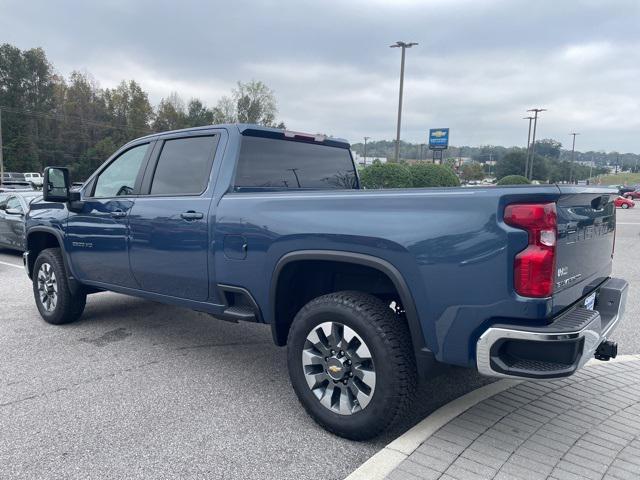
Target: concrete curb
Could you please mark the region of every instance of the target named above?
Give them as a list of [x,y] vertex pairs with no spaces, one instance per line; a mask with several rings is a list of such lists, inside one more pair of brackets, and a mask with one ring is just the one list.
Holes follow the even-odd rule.
[[[404,460],[432,435],[442,427],[473,406],[520,383],[520,380],[503,379],[484,386],[470,392],[456,399],[441,407],[375,454],[348,476],[344,480],[382,480],[389,474]],[[621,362],[640,359],[640,355],[619,355],[613,362]],[[588,362],[587,366],[604,363],[594,359]]]

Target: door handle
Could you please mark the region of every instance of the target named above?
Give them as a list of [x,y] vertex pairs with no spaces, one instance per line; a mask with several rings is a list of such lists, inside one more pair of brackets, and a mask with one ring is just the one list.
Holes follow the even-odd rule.
[[122,218],[126,216],[128,212],[118,209],[111,212],[111,216],[114,218]]
[[204,215],[200,212],[190,211],[185,212],[181,213],[180,217],[186,220],[191,220],[202,219]]

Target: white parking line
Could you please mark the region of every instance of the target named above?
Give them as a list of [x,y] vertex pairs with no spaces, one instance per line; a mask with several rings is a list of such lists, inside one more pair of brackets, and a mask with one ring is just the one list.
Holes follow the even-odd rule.
[[21,265],[18,265],[10,263],[0,261],[0,264],[9,266],[22,269],[23,268],[25,268]]

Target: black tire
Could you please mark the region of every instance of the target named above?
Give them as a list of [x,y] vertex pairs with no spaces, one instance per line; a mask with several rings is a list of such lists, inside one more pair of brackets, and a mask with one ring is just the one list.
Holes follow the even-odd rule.
[[[33,291],[37,307],[44,321],[50,324],[59,325],[70,323],[79,319],[83,312],[86,304],[86,293],[82,290],[73,294],[69,288],[68,279],[61,252],[59,248],[50,248],[42,251],[38,256],[35,262],[32,276],[33,278]],[[48,306],[42,301],[39,288],[39,273],[44,264],[50,265],[49,266],[55,276],[55,282],[57,290],[56,295],[55,306],[51,302]]]
[[629,205],[625,203],[626,204],[622,204],[621,207],[623,209],[628,209],[629,207]]
[[[320,425],[334,434],[354,440],[363,440],[373,437],[390,428],[400,420],[414,399],[417,379],[415,359],[407,322],[376,297],[360,292],[344,291],[321,296],[311,301],[300,310],[293,321],[288,337],[287,362],[292,385],[300,401],[310,416]],[[309,333],[317,326],[327,321],[338,322],[350,328],[364,340],[371,354],[376,374],[375,389],[367,406],[349,415],[339,415],[323,405],[307,384],[301,358]]]

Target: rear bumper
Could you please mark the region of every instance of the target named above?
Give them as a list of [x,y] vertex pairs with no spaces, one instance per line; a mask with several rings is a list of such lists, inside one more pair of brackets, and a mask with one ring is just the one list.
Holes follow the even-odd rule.
[[592,311],[581,307],[573,308],[554,319],[552,323],[543,327],[526,327],[503,324],[494,325],[486,330],[477,341],[476,350],[476,360],[478,371],[484,375],[500,377],[536,379],[547,379],[565,377],[571,375],[593,357],[599,345],[606,341],[624,314],[629,284],[623,279],[611,278],[598,289],[595,306]]

